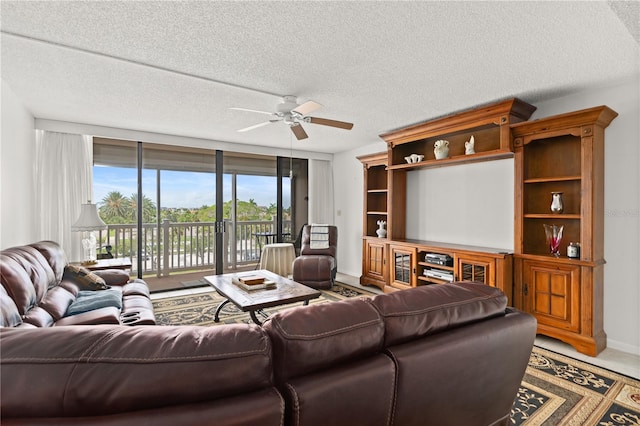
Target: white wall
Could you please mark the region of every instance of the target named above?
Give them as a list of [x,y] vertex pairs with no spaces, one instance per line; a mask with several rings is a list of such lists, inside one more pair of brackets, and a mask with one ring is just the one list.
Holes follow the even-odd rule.
[[406,238],[433,241],[442,241],[512,251],[514,246],[514,162],[512,158],[500,160],[420,170],[407,174],[407,212],[420,212],[420,214],[407,214],[406,223]]
[[1,102],[0,177],[0,249],[33,242],[35,237],[33,222],[34,201],[33,196],[34,171],[32,167],[35,150],[34,118],[3,80],[1,86]]
[[[620,114],[606,130],[605,169],[605,257],[607,262],[604,275],[604,327],[607,334],[609,347],[631,353],[640,354],[640,206],[640,82],[637,78],[612,86],[596,88],[572,95],[535,103],[538,108],[531,120],[605,104]],[[361,165],[355,157],[363,154],[384,151],[387,146],[374,141],[370,146],[334,155],[334,174],[337,222],[340,230],[338,257],[338,268],[340,272],[358,277],[361,275],[363,182]],[[417,199],[408,202],[408,223],[418,231],[407,231],[420,238],[433,236],[435,230],[425,223],[429,218],[420,210],[422,201]],[[500,241],[485,245],[508,248],[513,248],[513,241],[506,247],[505,234],[513,234],[513,222],[512,217],[503,224],[492,222],[483,224],[485,233],[500,235]],[[454,179],[459,186],[466,177],[452,166],[448,172],[430,171],[418,172],[422,179],[435,177],[449,180]],[[498,176],[505,175],[504,168],[513,167],[513,160],[483,163],[484,172]],[[493,194],[485,205],[487,209],[503,209],[505,199]],[[408,183],[411,192],[421,193],[420,188],[432,184],[420,181]],[[455,191],[449,191],[450,203],[455,204],[459,194]],[[438,202],[447,204],[446,193],[438,192]],[[452,232],[451,237],[459,240],[461,236]],[[444,239],[445,235],[437,234],[438,239]],[[458,217],[454,221],[459,222],[466,219]],[[471,215],[467,215],[469,221],[475,220]],[[512,228],[506,230],[502,226]],[[470,225],[464,225],[468,230]]]

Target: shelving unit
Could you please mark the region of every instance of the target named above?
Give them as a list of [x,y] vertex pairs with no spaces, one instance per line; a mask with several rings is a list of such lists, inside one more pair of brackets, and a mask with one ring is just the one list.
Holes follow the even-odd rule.
[[[452,274],[452,281],[470,280],[482,282],[488,285],[500,288],[507,296],[511,304],[512,292],[512,254],[502,250],[484,247],[419,240],[395,240],[389,243],[391,263],[391,278],[385,292],[405,289],[422,285],[447,284],[449,280],[425,276],[425,269],[431,269]],[[427,254],[447,255],[452,259],[451,266],[427,262],[425,258]]]
[[[510,125],[527,120],[536,108],[516,98],[503,101],[413,125],[380,135],[387,142],[386,169],[389,190],[387,196],[388,216],[392,225],[389,229],[387,252],[379,251],[391,259],[387,283],[383,290],[390,291],[423,285],[448,283],[447,279],[424,275],[425,270],[432,269],[443,273],[452,272],[454,280],[471,279],[499,287],[511,298],[512,290],[512,264],[511,255],[494,249],[416,240],[411,241],[405,240],[406,214],[421,214],[417,212],[406,212],[406,175],[414,170],[433,167],[440,167],[500,159],[514,156]],[[365,241],[362,283],[371,283],[371,266],[378,261],[371,256],[372,251]],[[423,260],[426,253],[448,254],[455,262],[450,266],[434,265]],[[434,145],[437,140],[447,140],[449,144],[449,157],[444,159],[435,159]],[[409,164],[404,159],[412,154],[425,155],[422,162]],[[474,137],[474,154],[465,154],[465,143]]]
[[[513,157],[513,151],[509,125],[528,119],[536,108],[515,98],[418,124],[380,135],[389,145],[389,170],[411,170],[421,168],[436,167]],[[438,140],[449,140],[449,157],[445,159],[435,160],[434,143]],[[425,155],[421,163],[407,164],[405,157],[415,153]],[[475,141],[475,154],[465,155],[465,142],[469,141],[472,135]]]
[[377,222],[380,220],[388,221],[388,210],[387,206],[388,194],[386,164],[386,157],[377,155],[368,157],[365,163],[365,200],[366,228],[363,235],[370,236],[377,236],[376,231],[378,228]]
[[[533,314],[538,319],[538,332],[565,341],[586,355],[595,356],[606,347],[606,336],[603,327],[604,209],[604,130],[618,114],[605,106],[601,106],[512,126],[515,151],[515,211],[514,300],[516,307]],[[545,238],[543,224],[562,225],[564,228],[559,257],[552,256]],[[550,212],[551,192],[563,192],[564,211],[559,214]],[[581,247],[579,260],[566,257],[569,242],[579,242]]]
[[[453,260],[454,253],[448,251],[428,249],[421,247],[418,250],[418,262],[417,278],[419,281],[416,285],[433,284],[445,284],[454,280],[455,280],[455,272]],[[449,256],[452,265],[446,265],[430,262],[427,261],[427,255],[432,255]],[[439,273],[445,275],[451,274],[451,280],[440,278],[433,276],[427,276],[425,272],[431,270]]]
[[[594,356],[607,346],[603,327],[604,224],[604,130],[618,114],[603,106],[527,122],[535,107],[516,99],[505,101],[425,122],[380,135],[387,142],[388,152],[360,158],[365,167],[365,207],[363,239],[363,275],[360,283],[377,285],[388,292],[422,285],[443,284],[449,280],[424,275],[426,268],[454,273],[454,280],[474,280],[501,288],[514,306],[537,316],[538,332],[567,342],[583,353]],[[405,214],[417,215],[421,212],[406,212],[406,175],[414,170],[504,158],[515,155],[515,225],[513,254],[493,249],[417,240],[406,240]],[[563,235],[559,257],[551,255],[544,233],[543,224],[563,225]],[[426,253],[449,254],[454,260],[452,266],[432,264],[424,260]],[[434,142],[442,139],[449,141],[449,158],[437,160],[433,152]],[[551,192],[562,192],[564,209],[560,214],[551,213]],[[377,239],[374,224],[385,216],[388,222],[386,239]],[[566,257],[569,242],[580,243],[580,258]],[[475,138],[475,154],[465,155],[465,141]],[[404,158],[413,154],[425,155],[420,163],[408,164]]]
[[[405,192],[406,182],[404,176],[399,174],[392,180],[387,171],[387,151],[358,157],[363,165],[364,180],[363,239],[363,272],[359,282],[363,285],[375,285],[383,290],[389,281],[389,276],[387,260],[388,242],[392,234],[401,235],[404,231],[404,204],[394,206],[394,211],[399,219],[395,221],[390,208],[390,191]],[[387,237],[379,238],[376,232],[379,227],[377,223],[383,219],[386,223]]]

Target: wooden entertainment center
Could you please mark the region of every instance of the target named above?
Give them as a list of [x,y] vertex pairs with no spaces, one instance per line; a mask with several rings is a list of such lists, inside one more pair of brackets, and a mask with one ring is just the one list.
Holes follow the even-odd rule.
[[[364,172],[363,251],[361,285],[374,285],[388,292],[424,285],[464,280],[478,281],[500,288],[507,296],[511,305],[534,315],[538,320],[538,332],[567,342],[583,353],[594,356],[607,346],[603,327],[604,201],[604,130],[618,114],[603,106],[527,122],[535,107],[515,98],[421,123],[380,135],[387,143],[387,152],[360,156]],[[514,251],[441,242],[406,239],[406,215],[415,213],[406,211],[407,173],[419,169],[514,157],[515,218]],[[543,227],[546,223],[563,226],[564,231],[558,257],[550,254]],[[448,140],[449,154],[447,158],[436,159],[433,146],[437,140]],[[561,212],[551,213],[551,192],[562,192],[564,208]],[[579,256],[570,258],[566,255],[569,242],[579,243]],[[386,236],[377,236],[380,220],[386,223]],[[413,154],[424,155],[420,162],[409,162],[406,158]],[[474,139],[474,152],[465,153],[465,144]]]

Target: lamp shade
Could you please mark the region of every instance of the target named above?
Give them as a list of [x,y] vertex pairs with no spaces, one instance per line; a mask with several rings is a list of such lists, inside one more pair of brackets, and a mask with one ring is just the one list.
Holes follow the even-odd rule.
[[83,231],[106,230],[108,226],[101,219],[98,214],[97,208],[96,204],[81,204],[81,212],[79,217],[75,223],[71,227],[72,231]]

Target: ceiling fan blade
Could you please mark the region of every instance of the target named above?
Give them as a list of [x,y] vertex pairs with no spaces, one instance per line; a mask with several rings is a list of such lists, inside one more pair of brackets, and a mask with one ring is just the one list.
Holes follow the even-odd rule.
[[322,107],[322,105],[314,101],[310,100],[300,105],[299,105],[294,109],[291,111],[298,113],[303,116]]
[[290,127],[292,131],[298,140],[300,140],[308,138],[307,134],[300,124],[294,124],[290,126]]
[[347,130],[351,130],[353,126],[353,123],[351,123],[340,121],[321,118],[315,117],[308,117],[310,123],[328,126],[345,129]]
[[268,122],[264,122],[254,125],[241,129],[238,130],[238,132],[244,132],[248,131],[264,126],[272,123],[274,121],[266,121]]
[[250,112],[265,114],[269,115],[273,115],[273,113],[264,111],[250,109],[244,108],[235,107],[231,107],[228,109],[234,110]]

